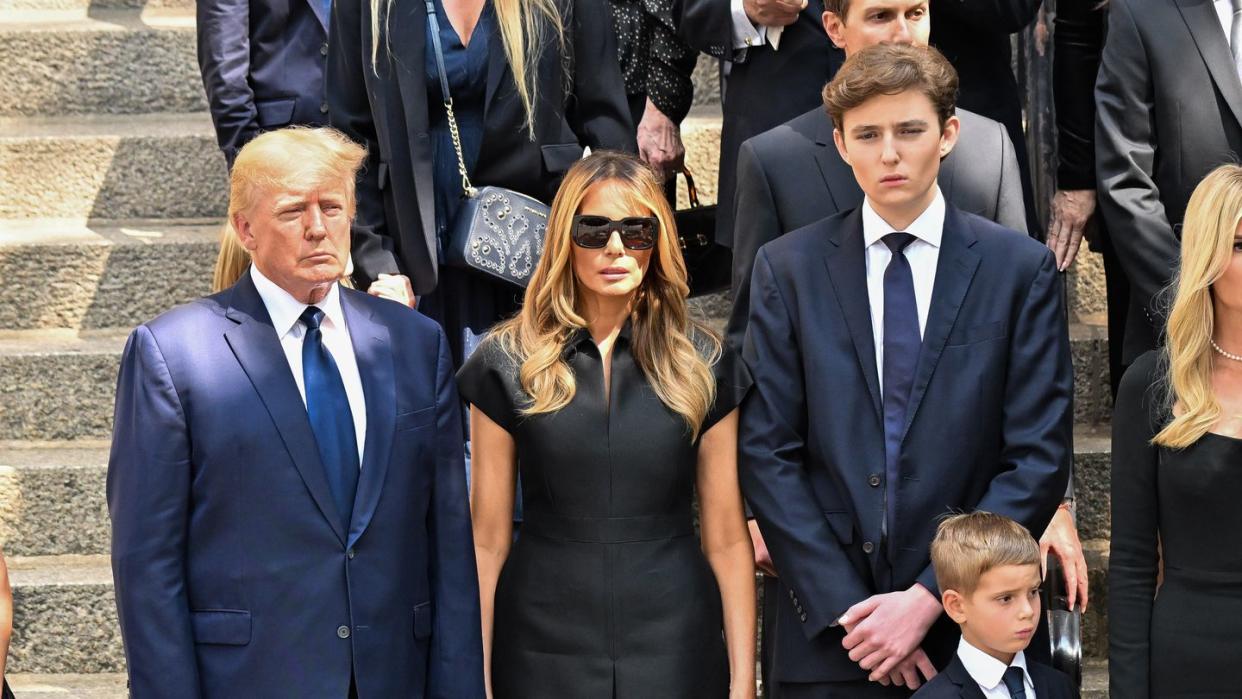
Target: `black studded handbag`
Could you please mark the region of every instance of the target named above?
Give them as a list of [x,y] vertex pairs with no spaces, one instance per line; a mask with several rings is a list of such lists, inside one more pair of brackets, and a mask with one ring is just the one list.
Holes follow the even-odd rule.
[[427,0],[426,5],[447,118],[459,168],[464,200],[453,221],[445,251],[446,262],[451,265],[476,271],[521,287],[526,287],[543,250],[549,207],[536,199],[506,188],[491,186],[476,188],[471,184],[465,163],[445,70],[437,17],[433,0]]
[[684,168],[680,171],[686,181],[690,208],[677,210],[675,218],[680,247],[687,269],[691,298],[729,289],[732,267],[731,250],[715,242],[716,205],[700,205],[694,180],[688,168]]

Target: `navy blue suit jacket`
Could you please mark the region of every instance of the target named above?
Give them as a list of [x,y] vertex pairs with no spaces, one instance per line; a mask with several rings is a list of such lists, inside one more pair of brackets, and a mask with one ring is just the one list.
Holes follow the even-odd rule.
[[351,524],[345,531],[333,502],[304,405],[263,302],[247,273],[233,288],[172,310],[133,331],[121,361],[107,493],[113,528],[112,561],[119,616],[134,697],[347,697],[352,673],[360,698],[417,697],[483,697],[478,593],[461,444],[460,410],[446,338],[434,323],[401,305],[341,288],[341,301],[363,384],[367,416],[365,450]]
[[[880,390],[869,306],[860,209],[845,212],[784,235],[760,248],[754,267],[744,357],[754,376],[756,386],[742,407],[739,440],[741,482],[784,587],[778,618],[775,680],[801,682],[852,680],[866,676],[842,649],[843,630],[831,624],[852,605],[874,595],[920,584],[939,597],[928,549],[940,515],[951,509],[982,509],[1012,517],[1038,536],[1045,529],[1065,491],[1071,453],[1072,371],[1061,285],[1051,253],[1036,240],[948,205],[932,299],[910,399],[899,466],[902,478],[887,506],[897,513],[887,546],[883,545],[885,451]],[[941,668],[955,650],[956,628],[943,615],[922,646]]]
[[[971,677],[959,658],[955,655],[948,667],[914,694],[914,699],[984,699],[984,694],[975,680]],[[1027,668],[1035,688],[1035,694],[1038,699],[1077,699],[1079,692],[1075,690],[1069,678],[1061,672],[1041,664],[1031,662],[1028,657]]]
[[240,148],[262,131],[277,129],[292,124],[317,126],[328,124],[324,79],[327,56],[329,18],[326,4],[316,0],[198,0],[196,4],[198,59],[219,144],[230,168]]

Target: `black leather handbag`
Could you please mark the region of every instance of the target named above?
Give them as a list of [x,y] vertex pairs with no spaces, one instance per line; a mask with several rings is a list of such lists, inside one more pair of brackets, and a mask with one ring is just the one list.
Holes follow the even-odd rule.
[[445,252],[446,262],[452,266],[473,270],[521,287],[526,287],[543,250],[549,207],[536,199],[506,188],[490,186],[476,188],[471,184],[465,163],[445,70],[438,21],[433,1],[427,0],[426,5],[447,118],[458,163],[464,200],[452,224]]
[[1051,647],[1052,666],[1070,677],[1074,687],[1081,687],[1082,679],[1081,611],[1077,604],[1071,609],[1068,604],[1068,596],[1065,584],[1065,578],[1058,558],[1054,555],[1048,554],[1043,600]]
[[691,298],[726,290],[731,286],[732,260],[731,250],[715,242],[716,205],[700,205],[693,177],[689,170],[683,167],[681,173],[686,179],[690,208],[675,211],[675,220],[679,242],[688,272]]

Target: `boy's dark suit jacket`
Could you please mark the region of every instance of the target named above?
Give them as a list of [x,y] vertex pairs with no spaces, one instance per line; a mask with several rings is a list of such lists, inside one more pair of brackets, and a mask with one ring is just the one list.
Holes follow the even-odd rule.
[[[984,699],[984,694],[977,684],[969,674],[959,658],[955,655],[949,666],[932,680],[915,693],[913,699]],[[1077,699],[1079,694],[1066,675],[1052,668],[1028,661],[1027,666],[1035,687],[1036,699]]]
[[[857,208],[786,234],[759,249],[752,278],[750,316],[743,355],[756,383],[742,407],[739,437],[740,482],[766,541],[782,585],[773,679],[782,682],[830,682],[862,680],[866,675],[842,648],[843,630],[832,623],[851,606],[875,594],[907,589],[916,582],[939,596],[928,552],[938,516],[951,509],[982,509],[1011,517],[1033,532],[1043,532],[1065,492],[1072,449],[1072,374],[1061,282],[1051,252],[1038,241],[947,205],[934,289],[909,403],[900,463],[901,481],[887,504],[896,513],[886,547],[880,538],[885,506],[882,406],[868,298],[861,211]],[[957,645],[958,629],[942,616],[922,645],[937,666],[947,665]]]

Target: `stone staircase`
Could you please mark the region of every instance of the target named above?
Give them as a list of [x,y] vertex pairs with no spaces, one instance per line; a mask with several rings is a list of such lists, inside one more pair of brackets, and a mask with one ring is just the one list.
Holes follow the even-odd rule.
[[[194,56],[193,0],[0,0],[0,135],[0,312],[0,541],[8,558],[16,605],[8,678],[20,697],[125,697],[124,662],[117,626],[108,557],[109,529],[104,494],[116,369],[126,335],[135,324],[207,292],[227,195],[224,161],[216,147]],[[1093,609],[1087,620],[1087,647],[1094,657],[1104,657],[1103,584],[1107,566],[1108,494],[1107,385],[1102,329],[1080,324],[1074,327],[1080,524],[1093,554]],[[720,124],[714,64],[704,59],[696,76],[696,107],[682,128],[690,162],[705,202],[714,201]],[[1092,274],[1070,281],[1081,314],[1097,313]],[[705,314],[720,320],[728,301],[712,297],[698,304]],[[1089,679],[1099,689],[1104,671],[1097,663]]]

